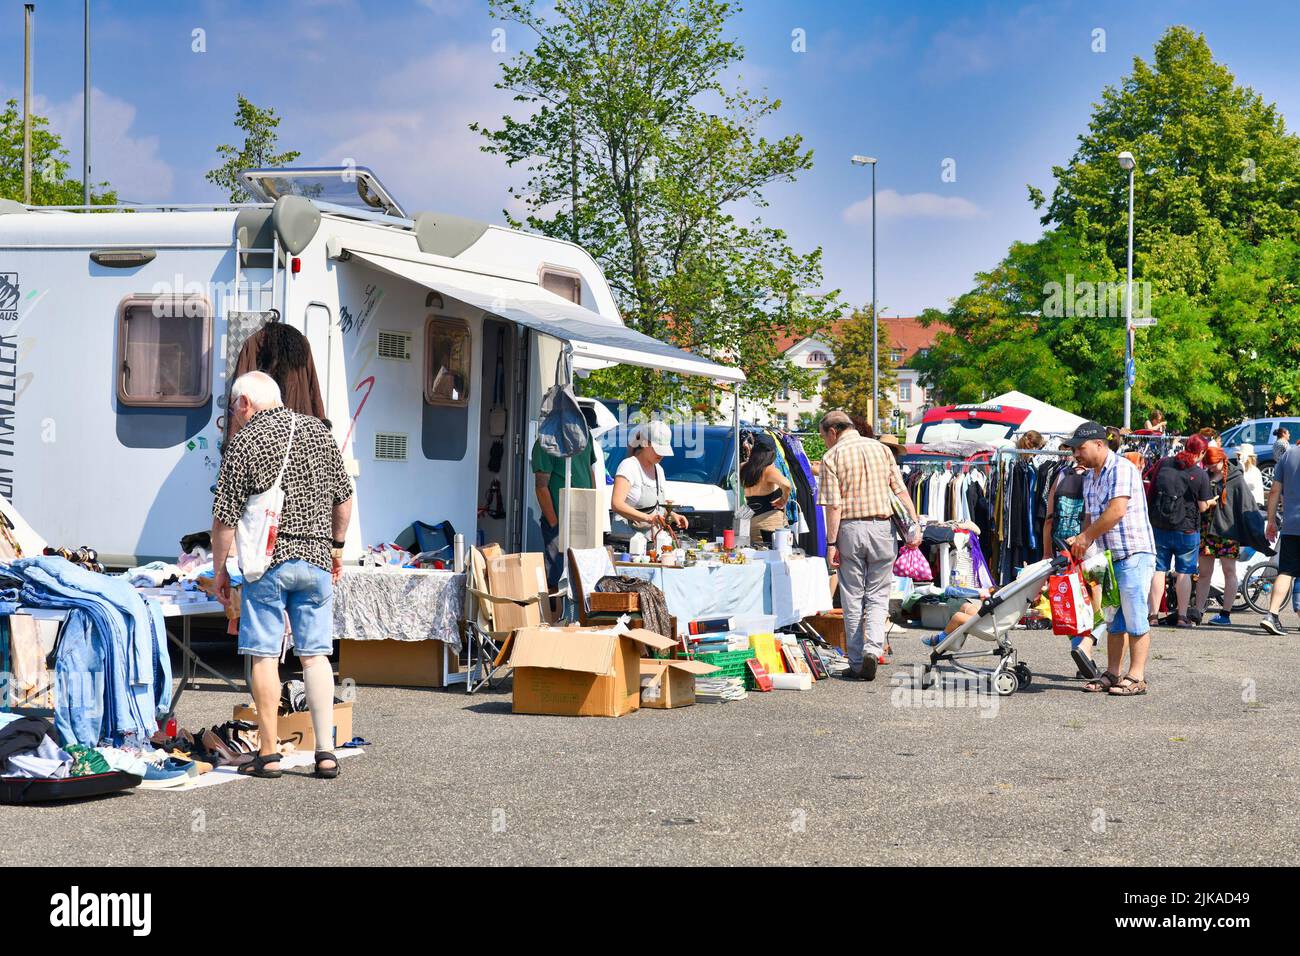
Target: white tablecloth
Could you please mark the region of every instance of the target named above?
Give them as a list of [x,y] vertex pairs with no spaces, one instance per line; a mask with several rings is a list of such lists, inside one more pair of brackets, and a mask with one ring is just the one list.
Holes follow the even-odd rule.
[[346,568],[334,591],[334,627],[336,639],[373,640],[387,639],[404,641],[443,640],[457,653],[460,649],[459,623],[464,603],[465,574],[451,571],[374,568]]
[[741,565],[724,565],[717,567],[662,568],[656,565],[618,566],[615,573],[647,578],[663,590],[668,609],[677,619],[679,633],[684,633],[690,621],[713,617],[739,617],[762,614],[775,615],[777,627],[791,625],[809,616],[832,608],[828,571],[823,557],[794,558],[787,562],[757,560]]
[[771,613],[776,616],[778,626],[785,626],[815,614],[831,610],[833,605],[828,571],[824,558],[815,557],[772,563],[770,579],[771,599]]

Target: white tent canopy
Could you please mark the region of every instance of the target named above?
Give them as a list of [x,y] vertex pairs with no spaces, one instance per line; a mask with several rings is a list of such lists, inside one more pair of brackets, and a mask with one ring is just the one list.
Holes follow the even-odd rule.
[[1010,391],[989,399],[981,403],[987,405],[1001,405],[1029,410],[1030,415],[1020,427],[1019,431],[1035,430],[1045,434],[1049,433],[1070,434],[1086,419],[1018,391]]
[[718,381],[744,382],[744,373],[674,347],[629,328],[619,322],[546,291],[535,283],[461,270],[351,249],[352,258],[388,273],[403,278],[501,318],[572,344],[575,359],[622,363],[705,377]]

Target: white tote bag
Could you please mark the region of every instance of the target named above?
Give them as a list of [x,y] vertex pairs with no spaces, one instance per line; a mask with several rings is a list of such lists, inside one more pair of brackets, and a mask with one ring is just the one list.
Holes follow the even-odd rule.
[[275,547],[284,500],[284,494],[281,484],[291,453],[297,415],[291,411],[291,425],[288,443],[280,471],[272,485],[266,491],[249,497],[236,530],[236,543],[240,570],[246,582],[255,582],[267,571]]

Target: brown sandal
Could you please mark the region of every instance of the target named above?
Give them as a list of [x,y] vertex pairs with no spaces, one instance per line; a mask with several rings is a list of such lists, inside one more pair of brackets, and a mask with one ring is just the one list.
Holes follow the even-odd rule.
[[1086,681],[1083,687],[1084,692],[1093,693],[1100,693],[1107,692],[1119,684],[1123,678],[1108,671],[1104,671],[1100,676],[1092,680]]
[[1144,680],[1136,680],[1126,676],[1118,684],[1110,687],[1108,693],[1115,696],[1134,696],[1145,695],[1147,692],[1147,682]]

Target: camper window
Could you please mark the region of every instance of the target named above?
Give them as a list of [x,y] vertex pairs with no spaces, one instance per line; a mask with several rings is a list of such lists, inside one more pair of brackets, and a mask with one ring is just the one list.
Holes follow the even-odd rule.
[[210,353],[212,309],[209,300],[200,296],[168,295],[141,295],[124,300],[119,309],[117,359],[119,401],[125,405],[197,407],[204,405],[210,398]]
[[577,304],[581,304],[581,278],[576,274],[543,268],[540,275],[540,283],[543,289]]
[[471,341],[468,324],[462,320],[449,319],[431,315],[426,322],[425,402],[430,405],[467,407],[469,399]]

